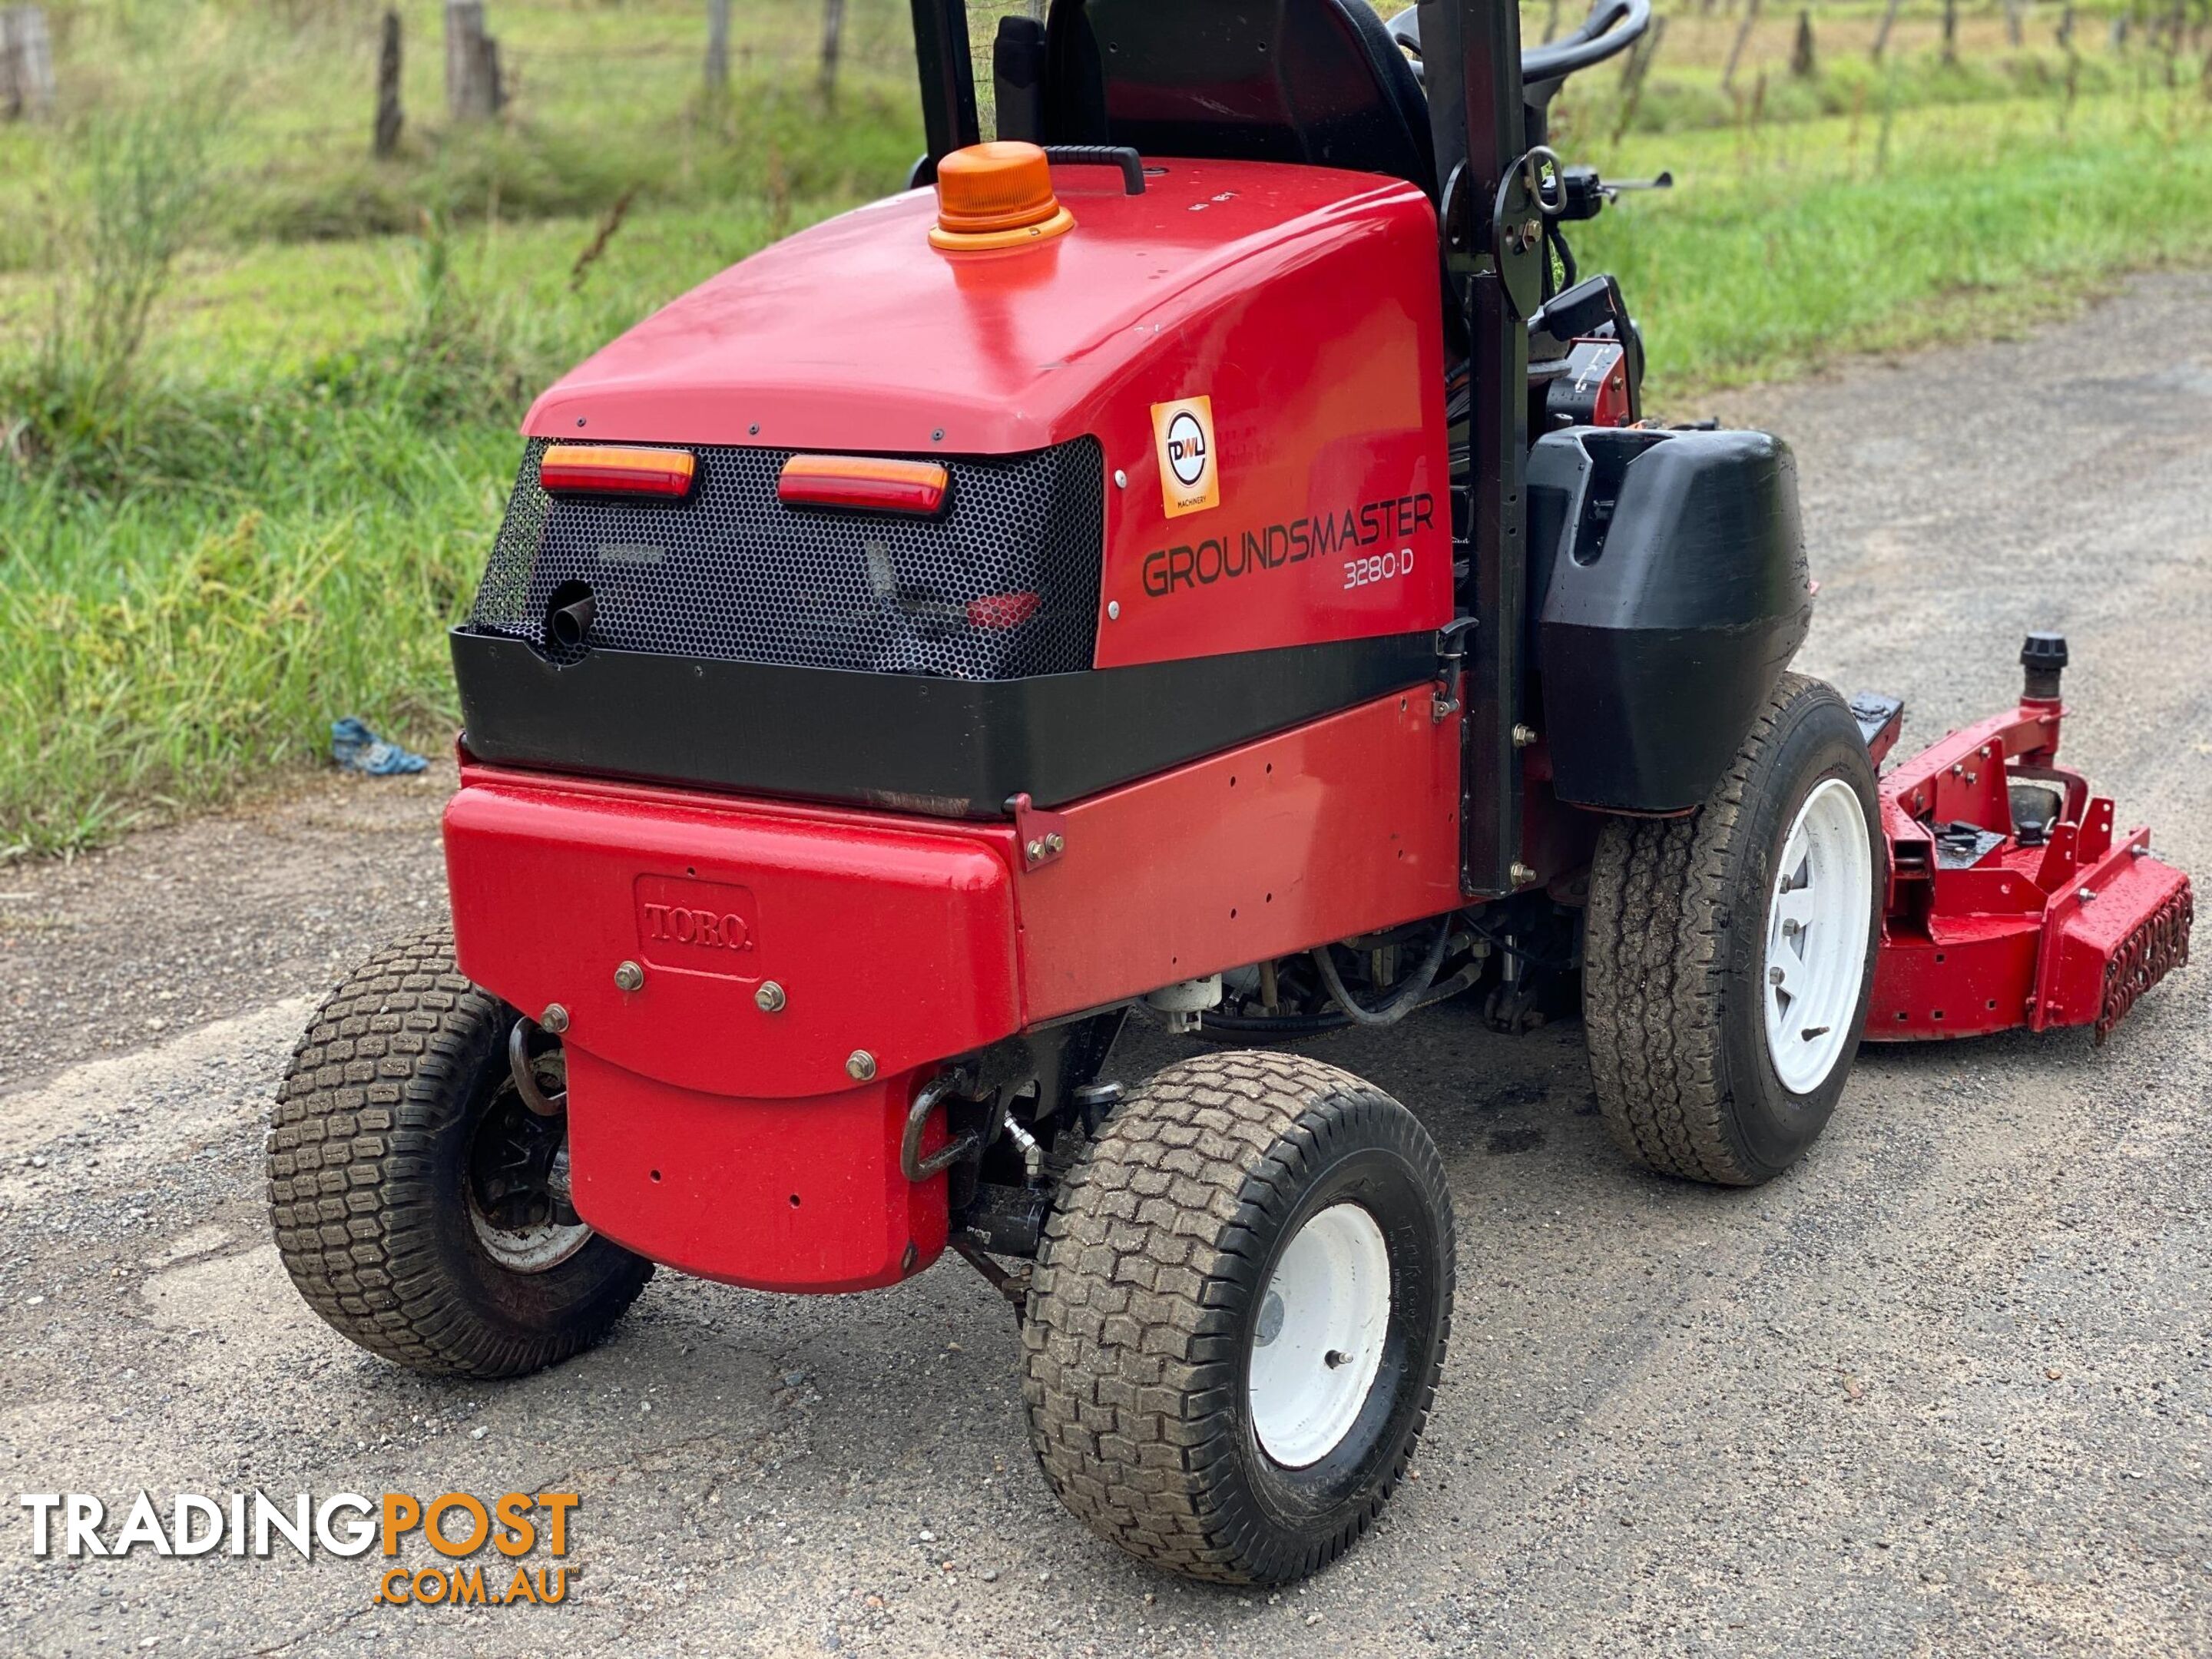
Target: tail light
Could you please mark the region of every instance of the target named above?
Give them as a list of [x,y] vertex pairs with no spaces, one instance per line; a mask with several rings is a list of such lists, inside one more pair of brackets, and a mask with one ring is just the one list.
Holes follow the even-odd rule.
[[971,627],[988,629],[1004,629],[1017,627],[1034,615],[1041,605],[1040,594],[1033,592],[1019,592],[978,597],[967,602],[966,620]]
[[622,446],[555,444],[544,450],[540,464],[540,484],[550,492],[612,492],[680,497],[690,491],[696,472],[696,458],[690,450]]
[[786,461],[778,477],[778,496],[786,505],[835,507],[933,516],[944,507],[950,482],[949,470],[941,464],[873,458],[798,454]]

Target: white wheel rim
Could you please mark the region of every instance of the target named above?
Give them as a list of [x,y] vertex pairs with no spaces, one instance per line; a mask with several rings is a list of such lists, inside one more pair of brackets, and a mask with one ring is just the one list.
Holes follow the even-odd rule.
[[1358,1204],[1344,1201],[1310,1217],[1284,1249],[1261,1299],[1249,1370],[1249,1393],[1255,1431],[1262,1449],[1277,1464],[1297,1469],[1317,1462],[1341,1443],[1359,1416],[1379,1370],[1389,1324],[1392,1279],[1383,1235],[1369,1212]]
[[1768,1051],[1778,1079],[1792,1094],[1809,1094],[1829,1078],[1850,1038],[1869,947],[1874,863],[1862,803],[1847,782],[1832,777],[1819,784],[1803,803],[1786,839],[1769,904],[1762,976]]

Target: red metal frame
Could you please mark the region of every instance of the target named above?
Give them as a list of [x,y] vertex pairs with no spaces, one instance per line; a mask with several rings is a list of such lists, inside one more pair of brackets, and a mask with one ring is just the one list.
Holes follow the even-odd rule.
[[[2058,699],[2023,698],[2015,709],[1954,733],[1895,768],[1881,783],[1882,830],[1890,848],[1890,877],[1886,916],[1865,1036],[1873,1041],[1960,1037],[2011,1029],[2093,1025],[2100,1042],[2144,990],[2185,959],[2194,899],[2188,878],[2151,855],[2147,827],[2116,836],[2114,802],[2093,794],[2085,778],[2055,761],[2065,711]],[[2008,790],[2014,781],[2045,783],[2064,795],[2045,842],[2025,846],[2016,838]],[[2000,838],[1970,863],[1948,868],[1939,849],[1941,828],[1965,824]]]

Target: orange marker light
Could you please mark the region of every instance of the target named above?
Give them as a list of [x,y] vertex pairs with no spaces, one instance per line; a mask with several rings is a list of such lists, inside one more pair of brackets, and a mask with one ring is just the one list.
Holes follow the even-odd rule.
[[545,450],[540,462],[540,484],[549,491],[638,493],[677,497],[688,494],[696,475],[696,457],[689,450],[625,446],[555,444]]
[[951,483],[948,469],[941,464],[872,458],[801,454],[792,456],[783,465],[778,482],[778,498],[787,505],[837,507],[928,515],[942,510]]
[[987,251],[1025,246],[1055,237],[1073,228],[1075,220],[1055,198],[1045,151],[1033,143],[1007,141],[975,144],[948,154],[938,163],[939,223],[928,233],[932,245],[944,251]]

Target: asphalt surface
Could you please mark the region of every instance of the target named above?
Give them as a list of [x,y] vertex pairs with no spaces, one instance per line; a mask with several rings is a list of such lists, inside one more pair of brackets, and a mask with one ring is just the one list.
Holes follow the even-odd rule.
[[[152,834],[76,864],[0,868],[0,1460],[6,1491],[132,1493],[574,1490],[574,1589],[560,1609],[377,1607],[375,1559],[34,1560],[24,1511],[0,1515],[0,1648],[12,1652],[876,1654],[2212,1653],[2212,1490],[2207,1485],[2212,1040],[2204,964],[2168,980],[2100,1052],[2082,1035],[1868,1052],[1829,1133],[1801,1167],[1759,1192],[1712,1192],[1629,1169],[1602,1137],[1573,1024],[1507,1040],[1450,1005],[1394,1033],[1321,1039],[1311,1048],[1389,1087],[1429,1121],[1452,1171],[1462,1242],[1458,1328],[1439,1407],[1411,1480],[1371,1537],[1338,1568],[1279,1595],[1191,1588],[1148,1574],[1090,1539],[1045,1491],[1025,1448],[1007,1310],[955,1259],[896,1291],[842,1299],[780,1299],[660,1276],[609,1346],[544,1376],[500,1387],[425,1382],[358,1353],[309,1317],[279,1268],[262,1213],[259,1128],[275,1079],[314,1000],[350,959],[441,911],[436,775],[418,783],[328,784],[286,802]],[[1799,449],[1821,600],[1802,667],[1911,699],[1910,742],[2002,705],[2025,629],[2057,626],[2072,637],[2068,751],[2185,866],[2212,869],[2212,276],[2166,276],[2041,337],[1907,360],[1733,399],[1723,412],[1784,432]],[[1172,1052],[1146,1033],[1115,1057],[1134,1077]]]

